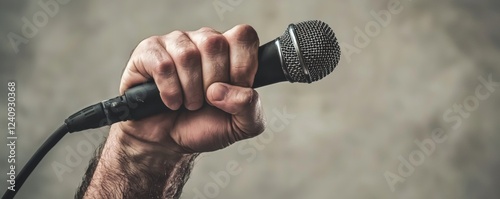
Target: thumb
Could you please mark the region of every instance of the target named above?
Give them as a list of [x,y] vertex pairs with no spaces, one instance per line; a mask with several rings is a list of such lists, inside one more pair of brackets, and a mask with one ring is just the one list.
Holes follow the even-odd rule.
[[242,139],[256,136],[264,131],[264,124],[261,105],[258,94],[254,89],[250,88],[235,86],[224,83],[212,83],[207,90],[207,98],[212,105],[233,116],[231,125],[233,130],[242,137],[239,138]]

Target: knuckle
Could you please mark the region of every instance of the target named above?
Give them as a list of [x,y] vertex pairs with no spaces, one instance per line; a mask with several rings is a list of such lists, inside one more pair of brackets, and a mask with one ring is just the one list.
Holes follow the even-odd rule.
[[256,101],[258,98],[258,94],[255,90],[251,89],[245,89],[244,91],[240,92],[238,98],[239,98],[239,102],[242,104],[249,106],[256,102]]
[[151,36],[141,41],[138,45],[138,47],[147,47],[154,46],[158,45],[160,40],[160,36]]
[[171,32],[166,36],[171,36],[178,37],[186,34],[182,31],[178,30],[175,30]]
[[198,32],[203,32],[201,33],[206,32],[218,32],[212,28],[208,27],[203,27],[199,29]]
[[178,49],[175,56],[181,63],[180,65],[185,67],[194,66],[194,63],[198,61],[200,56],[200,54],[197,48],[194,47],[196,46],[190,45],[188,46],[186,46],[178,48]]
[[241,24],[234,27],[235,30],[234,31],[235,36],[238,41],[251,43],[256,44],[254,43],[258,44],[259,42],[259,38],[257,33],[255,29],[251,26],[247,24]]
[[186,33],[181,31],[175,31],[168,35],[169,38],[168,41],[173,41],[167,45],[167,49],[172,57],[178,65],[182,67],[191,66],[195,64],[199,60],[200,54],[198,50],[194,44]]
[[163,76],[169,76],[175,73],[175,67],[173,63],[170,59],[164,59],[162,60],[158,60],[156,64],[156,66],[154,66],[154,72]]
[[180,47],[192,45],[190,39],[185,32],[179,31],[175,31],[168,35],[171,39],[166,39],[172,41],[175,43],[171,46]]
[[200,50],[202,50],[209,53],[215,53],[222,52],[228,50],[228,44],[226,39],[223,35],[219,34],[205,34],[202,39],[200,45]]

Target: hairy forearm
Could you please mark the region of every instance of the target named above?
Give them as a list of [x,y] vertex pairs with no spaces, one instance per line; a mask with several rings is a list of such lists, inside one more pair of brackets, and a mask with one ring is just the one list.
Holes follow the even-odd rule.
[[99,148],[95,156],[90,164],[81,186],[77,193],[76,198],[179,198],[183,187],[188,178],[194,160],[198,154],[191,154],[181,155],[173,153],[163,153],[151,148],[145,148],[142,144],[123,136],[116,127],[112,127],[108,138],[103,146]]

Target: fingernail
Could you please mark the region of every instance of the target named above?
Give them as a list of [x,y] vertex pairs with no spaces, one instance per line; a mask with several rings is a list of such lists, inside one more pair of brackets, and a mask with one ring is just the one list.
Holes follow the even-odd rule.
[[212,99],[215,101],[223,101],[225,97],[228,92],[228,88],[225,85],[221,84],[220,84],[218,89],[213,89],[212,94]]
[[178,110],[182,104],[182,102],[178,100],[172,100],[169,102],[170,106],[169,107],[173,110]]
[[203,105],[197,102],[190,102],[192,103],[185,104],[185,107],[189,110],[193,111],[198,109]]

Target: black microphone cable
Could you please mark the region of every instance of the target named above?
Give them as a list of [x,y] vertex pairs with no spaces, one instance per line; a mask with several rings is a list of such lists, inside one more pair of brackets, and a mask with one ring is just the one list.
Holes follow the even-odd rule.
[[43,158],[68,132],[68,127],[64,124],[61,126],[50,135],[42,145],[34,154],[15,178],[15,191],[8,189],[7,190],[2,197],[2,199],[10,199],[14,197],[20,189],[28,177]]

